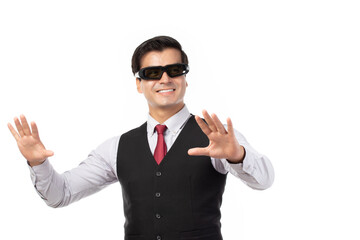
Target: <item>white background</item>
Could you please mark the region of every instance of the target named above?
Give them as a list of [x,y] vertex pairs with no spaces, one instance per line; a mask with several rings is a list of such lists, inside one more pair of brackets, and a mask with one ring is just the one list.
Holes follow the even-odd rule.
[[43,143],[56,154],[50,159],[57,171],[62,172],[77,166],[89,152],[105,140],[137,126],[146,121],[147,105],[143,96],[137,93],[129,61],[135,48],[149,38],[159,35],[169,35],[180,41],[190,60],[190,72],[187,77],[188,87],[185,101],[191,113],[200,114],[202,109],[217,113],[223,121],[230,115],[236,129],[243,133],[253,147],[270,158],[274,166],[276,176],[274,185],[266,191],[256,191],[247,187],[239,180],[229,175],[222,207],[223,239],[359,239],[360,208],[359,185],[359,151],[360,117],[359,110],[360,22],[358,1],[322,1],[318,0],[286,1],[85,1],[13,1],[0,2],[0,144],[1,158],[0,239],[123,239],[123,219],[121,187],[115,184],[96,194],[65,208],[55,209],[47,207],[34,190],[30,181],[28,169],[6,124],[21,114],[37,122]]

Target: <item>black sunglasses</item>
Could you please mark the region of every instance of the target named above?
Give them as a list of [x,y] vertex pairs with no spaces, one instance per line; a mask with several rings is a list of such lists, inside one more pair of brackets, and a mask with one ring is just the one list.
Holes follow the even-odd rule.
[[140,69],[136,74],[135,72],[135,77],[138,78],[145,80],[160,80],[164,72],[166,72],[169,77],[175,77],[183,75],[188,73],[189,71],[189,66],[186,64],[170,64],[172,65],[160,66],[156,66],[148,67]]

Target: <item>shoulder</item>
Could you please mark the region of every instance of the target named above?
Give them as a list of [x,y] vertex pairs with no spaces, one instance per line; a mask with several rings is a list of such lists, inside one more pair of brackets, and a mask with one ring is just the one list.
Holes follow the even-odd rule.
[[146,134],[146,128],[147,124],[145,121],[145,123],[138,127],[128,131],[128,132],[125,133],[120,136],[120,139],[126,138],[130,138],[139,136],[145,132]]
[[111,149],[113,149],[116,145],[117,147],[120,137],[121,136],[114,136],[106,140],[97,147],[95,151],[98,152],[107,152]]

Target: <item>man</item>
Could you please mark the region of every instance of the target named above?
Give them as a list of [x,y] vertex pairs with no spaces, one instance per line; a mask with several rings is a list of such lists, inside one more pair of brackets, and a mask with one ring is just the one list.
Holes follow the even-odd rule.
[[9,128],[17,142],[19,149],[28,162],[35,187],[47,204],[52,207],[62,207],[98,191],[111,183],[119,181],[122,187],[125,219],[125,239],[200,239],[215,240],[222,239],[220,228],[220,208],[228,171],[240,178],[249,186],[255,189],[266,189],[272,185],[274,174],[270,161],[264,156],[259,154],[250,146],[242,135],[233,129],[231,120],[227,118],[227,125],[223,125],[215,114],[210,115],[203,110],[204,120],[199,117],[191,115],[183,102],[187,86],[186,75],[189,71],[187,56],[179,43],[174,39],[163,35],[145,41],[135,50],[132,60],[132,70],[136,78],[137,91],[143,94],[148,102],[149,114],[147,122],[141,126],[119,136],[106,141],[95,150],[78,167],[59,175],[52,167],[48,159],[53,155],[52,151],[46,149],[40,140],[36,124],[32,121],[31,130],[24,115],[14,119],[17,131],[8,123]]

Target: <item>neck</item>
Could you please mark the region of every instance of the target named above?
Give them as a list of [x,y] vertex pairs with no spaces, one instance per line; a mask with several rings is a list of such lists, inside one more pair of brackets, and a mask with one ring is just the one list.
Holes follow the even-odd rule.
[[181,110],[185,105],[186,104],[182,103],[175,107],[164,108],[160,108],[154,109],[149,106],[149,112],[151,116],[152,117],[158,122],[161,124]]

